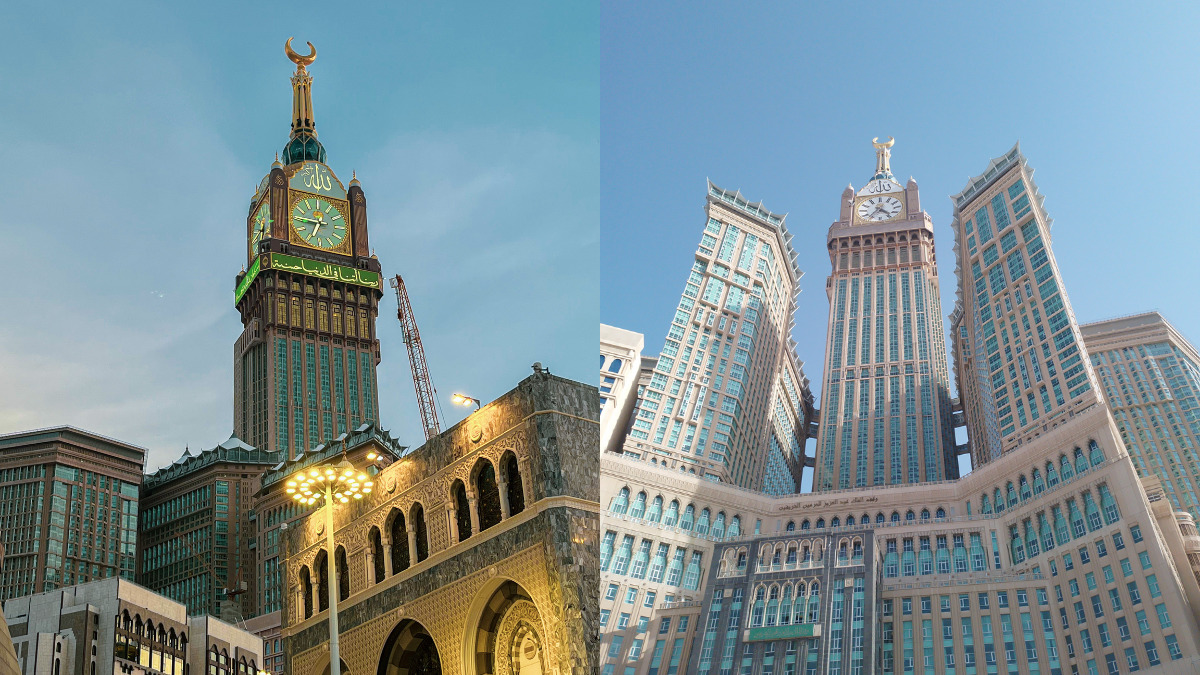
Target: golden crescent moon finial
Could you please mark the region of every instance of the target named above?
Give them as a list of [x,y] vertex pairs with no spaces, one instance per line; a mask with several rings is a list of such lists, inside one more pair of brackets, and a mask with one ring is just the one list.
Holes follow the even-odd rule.
[[878,137],[874,137],[872,141],[873,145],[877,148],[883,149],[884,148],[891,148],[894,144],[894,138],[890,136],[888,141],[883,143],[878,143]]
[[285,44],[285,52],[289,59],[295,63],[302,69],[311,64],[316,60],[317,52],[311,41],[307,43],[311,53],[307,55],[303,55],[299,54],[292,49],[291,44],[294,37],[289,37]]

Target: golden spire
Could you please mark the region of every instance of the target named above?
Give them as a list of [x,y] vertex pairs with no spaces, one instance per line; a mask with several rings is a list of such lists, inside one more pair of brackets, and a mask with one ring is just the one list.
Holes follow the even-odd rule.
[[890,175],[890,156],[891,152],[890,149],[894,144],[894,137],[889,137],[888,141],[882,143],[878,142],[878,136],[872,140],[872,145],[876,148],[877,160],[876,177],[883,175]]
[[291,43],[294,38],[288,38],[285,44],[285,52],[289,59],[296,64],[297,68],[291,79],[293,86],[293,106],[292,137],[304,133],[316,136],[311,90],[312,77],[305,68],[314,62],[317,54],[315,47],[309,41],[310,54],[306,55],[299,54],[292,49]]

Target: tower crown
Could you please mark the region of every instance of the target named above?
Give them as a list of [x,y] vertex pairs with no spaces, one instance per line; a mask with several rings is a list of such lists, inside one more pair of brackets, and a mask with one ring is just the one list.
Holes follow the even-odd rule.
[[314,62],[317,54],[315,47],[309,42],[310,53],[306,55],[299,54],[292,49],[291,42],[294,38],[289,38],[285,44],[285,52],[288,57],[297,67],[291,78],[293,89],[293,108],[290,137],[282,152],[281,162],[285,165],[311,160],[326,163],[326,153],[321,143],[317,140],[311,91],[312,77],[306,67]]
[[894,137],[889,137],[888,141],[882,143],[878,141],[878,136],[871,141],[876,150],[876,154],[877,164],[875,173],[870,180],[886,179],[895,182],[896,180],[890,169],[890,149],[894,144]]

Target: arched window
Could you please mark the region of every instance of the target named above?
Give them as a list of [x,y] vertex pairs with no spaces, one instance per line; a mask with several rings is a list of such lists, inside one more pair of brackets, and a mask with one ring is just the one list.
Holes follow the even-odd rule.
[[938,507],[935,513],[935,517],[939,519],[945,519],[946,515],[945,509],[942,507]]
[[347,599],[350,593],[350,583],[346,550],[344,546],[338,546],[335,552],[335,559],[338,588],[338,595],[339,601]]
[[875,519],[876,524],[881,524],[885,523],[885,516],[882,512],[878,512]]
[[701,512],[700,517],[696,524],[695,530],[697,534],[702,536],[707,534],[710,526],[710,511],[708,508],[704,508]]
[[313,587],[311,574],[308,566],[303,566],[300,571],[301,584],[303,595],[303,602],[304,618],[310,618],[313,614],[313,607],[312,603],[313,593]]
[[645,512],[646,503],[647,499],[647,495],[644,491],[640,491],[635,498],[632,505],[629,510],[629,516],[632,518],[641,518]]
[[314,565],[314,567],[318,580],[318,612],[328,610],[329,586],[329,569],[327,551],[321,550],[317,555]]
[[1090,465],[1085,454],[1077,446],[1074,450],[1074,460],[1076,473],[1080,473],[1089,469]]
[[914,521],[915,519],[915,513],[911,509],[906,512],[905,516],[905,520],[908,521]]
[[795,522],[793,521],[788,521],[785,527],[785,531],[786,531],[790,532],[795,530]]
[[419,502],[413,505],[411,512],[410,522],[415,532],[416,552],[416,558],[418,562],[424,561],[429,556],[428,545],[427,524],[425,518],[423,507]]
[[409,540],[405,517],[398,509],[393,509],[389,526],[390,550],[392,574],[396,574],[408,568],[411,562],[410,557]]
[[1061,478],[1064,482],[1070,480],[1074,474],[1073,468],[1070,461],[1065,454],[1060,455],[1060,470]]
[[510,516],[523,512],[524,508],[524,501],[523,484],[516,455],[508,453],[501,459],[501,468],[506,480],[506,486]]
[[811,527],[810,521],[807,519],[801,520],[800,530],[809,530]]
[[897,511],[893,511],[890,518],[892,523],[899,523],[901,520],[900,515]]
[[1031,488],[1026,478],[1023,474],[1019,476],[1018,480],[1020,499],[1023,502],[1027,500],[1031,497]]
[[494,466],[487,459],[481,458],[476,464],[474,475],[474,485],[477,503],[479,526],[481,532],[499,523],[502,518],[498,487]]
[[854,516],[848,516],[846,520],[845,525],[848,527],[853,527],[855,524],[855,520]]
[[930,518],[930,513],[928,509],[924,508],[921,512],[920,517],[921,521],[928,521]]
[[694,505],[690,504],[685,509],[679,526],[681,530],[690,531],[692,528],[694,523],[695,511]]
[[381,534],[378,528],[372,527],[369,533],[369,542],[371,547],[372,557],[373,579],[376,584],[384,579],[386,575],[383,544],[382,543]]
[[1104,461],[1104,454],[1095,440],[1089,440],[1088,442],[1090,457],[1090,461],[1093,466],[1100,464]]
[[679,510],[679,504],[678,500],[672,500],[669,505],[663,521],[664,526],[675,527],[678,520]]
[[735,515],[732,519],[729,529],[728,534],[729,537],[736,537],[740,535],[740,516]]
[[718,513],[712,527],[711,533],[713,537],[719,538],[723,538],[725,534],[725,529],[726,515],[723,511]]
[[629,487],[623,487],[613,499],[610,505],[610,512],[619,515],[624,515],[627,509],[630,492]]
[[455,508],[455,516],[458,532],[458,541],[463,542],[471,536],[471,520],[469,503],[466,494],[465,487],[461,480],[456,480],[451,486],[452,503]]
[[815,527],[818,529],[824,529],[825,527],[825,522],[823,518],[819,518],[816,522]]
[[840,518],[836,516],[834,517],[833,517],[830,523],[830,527],[832,528],[836,528],[840,526]]
[[614,358],[610,363],[608,368],[608,372],[613,373],[620,373],[623,363],[622,359],[618,358]]
[[663,501],[663,497],[659,495],[654,498],[654,499],[645,515],[645,521],[653,523],[659,523],[662,517]]

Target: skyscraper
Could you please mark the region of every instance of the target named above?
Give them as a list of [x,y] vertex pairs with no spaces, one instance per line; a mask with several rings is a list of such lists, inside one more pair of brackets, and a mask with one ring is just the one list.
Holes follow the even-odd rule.
[[378,418],[376,367],[380,359],[375,323],[382,287],[379,262],[371,253],[368,242],[365,194],[356,178],[346,188],[326,164],[326,152],[316,136],[311,90],[312,78],[307,69],[317,55],[314,48],[308,57],[291,51],[290,40],[286,51],[297,67],[292,77],[293,111],[290,139],[252,198],[247,219],[248,269],[237,277],[234,301],[245,327],[234,348],[234,435],[258,449],[283,452],[288,458]]
[[67,426],[0,435],[0,523],[5,557],[0,579],[0,601],[106,577],[134,578],[139,496],[145,450],[137,446]]
[[1187,511],[1200,520],[1200,456],[1200,353],[1163,317],[1154,311],[1141,314],[1086,324],[1080,327],[1097,378],[1139,475],[1158,477],[1174,508]]
[[903,188],[889,169],[892,141],[876,142],[876,170],[864,187],[855,192],[851,185],[843,193],[839,219],[829,229],[827,243],[832,269],[825,288],[830,302],[824,374],[822,415],[813,490],[924,482],[958,477],[932,221],[921,209],[917,183],[910,178]]
[[256,534],[250,510],[263,473],[284,459],[283,454],[258,450],[233,437],[215,447],[192,455],[186,451],[178,460],[145,477],[141,492],[142,512],[138,558],[138,583],[186,605],[190,615],[208,614],[237,622],[254,615],[257,586],[265,577],[256,573],[254,543]]
[[958,288],[956,306],[951,315],[952,337],[960,361],[955,368],[968,427],[973,466],[978,467],[1028,442],[1099,401],[1093,373],[1049,243],[1052,220],[1045,213],[1039,193],[1018,143],[1007,154],[992,160],[984,173],[970,180],[966,188],[951,198],[954,204],[955,251],[958,257]]
[[653,374],[638,408],[624,451],[632,456],[710,479],[761,491],[770,473],[775,489],[796,492],[803,461],[802,441],[813,409],[808,384],[790,336],[801,274],[784,217],[770,212],[759,203],[750,203],[738,192],[725,191],[709,182],[706,206],[707,224]]

